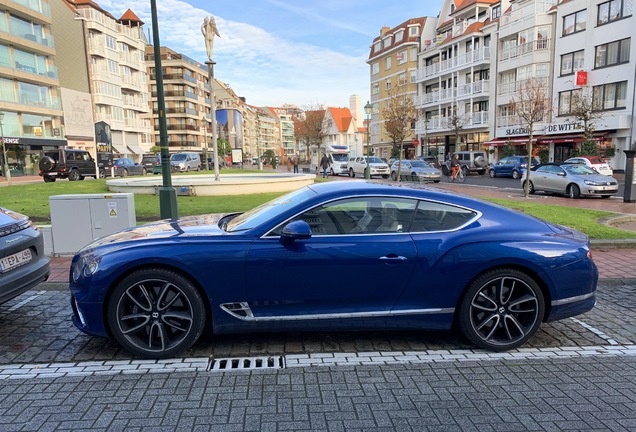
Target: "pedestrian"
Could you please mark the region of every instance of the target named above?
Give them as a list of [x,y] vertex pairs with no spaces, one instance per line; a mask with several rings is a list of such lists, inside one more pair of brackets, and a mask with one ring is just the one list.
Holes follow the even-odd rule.
[[293,171],[294,173],[298,173],[299,172],[298,167],[299,163],[299,159],[298,156],[294,156],[292,161],[293,167]]
[[327,171],[329,167],[329,160],[325,153],[324,153],[320,162],[320,167],[322,168],[323,174],[323,178],[326,178],[327,176]]
[[290,172],[291,172],[292,166],[292,158],[288,156],[287,159],[286,163],[287,167],[287,171]]

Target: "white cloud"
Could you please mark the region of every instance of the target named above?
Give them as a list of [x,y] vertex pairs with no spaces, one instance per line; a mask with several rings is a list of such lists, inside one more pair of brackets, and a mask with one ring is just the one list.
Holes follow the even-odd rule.
[[[352,56],[314,45],[299,43],[280,38],[252,24],[226,20],[221,16],[214,15],[221,37],[214,40],[215,77],[231,86],[239,96],[244,96],[250,104],[276,106],[288,103],[303,105],[322,103],[332,106],[348,106],[350,94],[360,94],[364,99],[368,94],[368,67],[365,62],[366,57]],[[157,0],[160,43],[201,62],[207,60],[204,40],[200,30],[204,17],[211,13],[179,0]],[[131,2],[123,0],[101,0],[98,4],[118,18],[129,6],[145,23],[146,34],[152,26],[149,2]]]

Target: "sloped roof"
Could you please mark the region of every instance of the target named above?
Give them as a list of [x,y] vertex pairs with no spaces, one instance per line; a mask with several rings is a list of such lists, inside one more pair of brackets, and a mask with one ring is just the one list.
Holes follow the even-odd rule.
[[94,1],[92,0],[69,0],[69,3],[73,4],[76,7],[82,6],[86,6],[91,7],[103,13],[114,20],[117,20],[111,13],[105,10]]
[[341,108],[329,107],[328,109],[330,113],[339,132],[347,132],[350,126],[353,119],[349,108]]
[[[409,36],[409,32],[405,30],[410,26],[415,25],[419,25],[421,32],[427,19],[426,17],[421,17],[417,18],[412,18],[385,32],[375,38],[370,48],[370,53],[368,58],[371,59],[383,53],[401,45],[408,43],[417,43],[419,36]],[[386,35],[394,35],[400,28],[406,31],[401,41],[396,42],[394,37],[392,38],[392,42],[388,47],[384,47],[379,51],[374,53],[374,47],[376,43],[384,39]]]
[[129,21],[136,22],[142,25],[144,24],[136,15],[131,9],[127,9],[126,11],[119,20],[120,21]]
[[456,6],[454,13],[466,8],[480,3],[490,5],[495,4],[500,2],[500,0],[456,0],[455,4]]

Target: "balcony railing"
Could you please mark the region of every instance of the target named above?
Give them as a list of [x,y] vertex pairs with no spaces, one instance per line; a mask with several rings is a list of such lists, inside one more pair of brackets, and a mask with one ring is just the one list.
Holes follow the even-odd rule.
[[479,127],[488,127],[489,116],[487,111],[480,111],[478,112],[462,114],[458,118],[450,117],[435,117],[428,119],[428,123],[425,123],[424,119],[420,119],[416,122],[415,133],[422,134],[434,132],[449,131],[454,130],[453,123],[455,120],[461,125],[462,130]]
[[479,63],[490,61],[490,47],[483,47],[483,48],[471,51],[455,57],[450,58],[428,66],[422,70],[418,70],[418,80],[420,81],[433,76],[455,69],[461,69],[461,68]]
[[475,82],[463,85],[458,87],[457,92],[457,97],[482,96],[487,95],[489,88],[489,80],[481,80]]
[[[525,88],[526,86],[530,84],[531,80],[520,80],[507,83],[497,83],[497,95],[503,95],[514,94],[519,92]],[[537,80],[537,85],[544,85],[547,91],[548,85],[548,77],[542,77],[540,78],[532,78]]]
[[499,53],[499,61],[504,61],[513,59],[528,55],[533,54],[538,51],[545,51],[549,50],[550,44],[550,39],[545,38],[525,43],[512,47],[500,50]]
[[500,28],[519,22],[530,19],[534,19],[537,15],[547,13],[554,5],[558,4],[558,0],[547,0],[543,1],[538,1],[530,2],[525,6],[511,11],[504,14],[500,17]]

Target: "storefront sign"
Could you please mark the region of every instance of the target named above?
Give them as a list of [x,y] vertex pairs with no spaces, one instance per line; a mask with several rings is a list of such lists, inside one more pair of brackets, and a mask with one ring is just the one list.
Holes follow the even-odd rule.
[[584,71],[577,71],[576,74],[576,85],[578,86],[582,86],[587,85],[588,72]]
[[570,132],[576,131],[580,129],[580,125],[577,123],[562,123],[558,124],[550,124],[546,126],[545,134],[550,134]]
[[514,128],[509,128],[505,129],[505,135],[508,136],[525,135],[529,135],[529,128],[525,127],[516,127]]

